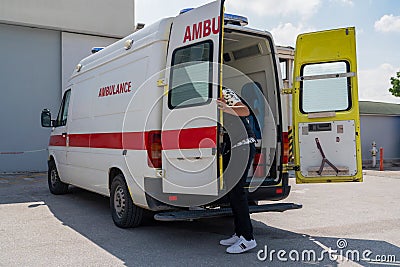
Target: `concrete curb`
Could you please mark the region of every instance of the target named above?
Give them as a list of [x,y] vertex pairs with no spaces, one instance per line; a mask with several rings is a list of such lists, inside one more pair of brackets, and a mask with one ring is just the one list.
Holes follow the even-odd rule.
[[364,169],[363,172],[364,175],[372,176],[385,177],[397,178],[400,179],[400,169],[398,168],[388,168],[388,169],[383,171],[375,170],[368,170]]

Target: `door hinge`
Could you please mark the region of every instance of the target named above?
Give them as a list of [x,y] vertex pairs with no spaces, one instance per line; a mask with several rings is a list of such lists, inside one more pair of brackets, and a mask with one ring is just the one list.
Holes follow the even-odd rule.
[[293,89],[291,88],[283,88],[281,91],[282,96],[283,95],[288,94],[293,94]]
[[283,168],[281,168],[285,171],[292,171],[292,170],[296,171],[300,171],[300,167],[299,165],[289,164],[283,164]]
[[166,86],[166,82],[164,78],[162,79],[157,80],[157,86],[160,87]]
[[300,166],[298,165],[293,165],[291,166],[292,170],[296,171],[300,171]]

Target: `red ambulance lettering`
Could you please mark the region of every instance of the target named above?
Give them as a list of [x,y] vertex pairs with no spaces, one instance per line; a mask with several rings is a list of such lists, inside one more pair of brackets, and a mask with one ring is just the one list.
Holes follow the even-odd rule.
[[208,36],[212,33],[213,34],[218,34],[220,31],[220,17],[218,16],[217,18],[207,19],[201,22],[196,23],[191,26],[186,26],[185,31],[183,42],[184,43],[188,41],[192,41],[194,40],[203,38]]
[[220,31],[220,16],[217,17],[219,18],[213,18],[212,21],[212,30],[213,34],[218,34]]
[[125,82],[124,87],[124,92],[126,93],[131,92],[130,87],[131,89],[131,82]]
[[192,40],[202,38],[202,24],[203,26],[202,22],[201,22],[197,24],[197,28],[195,23],[193,26],[193,33]]
[[131,86],[132,88],[131,81],[127,82],[124,82],[116,84],[103,87],[102,86],[99,90],[98,97],[102,97],[119,94],[132,92],[131,91]]
[[120,94],[118,93],[123,92],[123,84],[118,84],[117,87],[117,91],[113,93],[116,94]]
[[211,33],[211,21],[212,20],[208,19],[204,21],[204,26],[203,37],[206,37],[210,35]]

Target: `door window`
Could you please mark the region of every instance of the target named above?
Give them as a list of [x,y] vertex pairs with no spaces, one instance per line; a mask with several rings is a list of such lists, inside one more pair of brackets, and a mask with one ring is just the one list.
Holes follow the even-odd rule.
[[350,85],[350,80],[348,77],[348,64],[345,62],[330,62],[326,63],[310,64],[303,66],[301,76],[302,81],[301,90],[301,111],[305,113],[349,110],[351,108]]
[[177,49],[173,52],[172,59],[172,66],[170,78],[170,88],[169,92],[168,105],[170,109],[192,106],[202,105],[207,103],[211,100],[212,84],[212,66],[211,62],[213,49],[211,40]]
[[59,110],[56,122],[56,127],[61,126],[65,126],[67,121],[68,114],[68,110],[70,98],[71,90],[67,90],[64,95],[63,100],[60,107],[60,110]]

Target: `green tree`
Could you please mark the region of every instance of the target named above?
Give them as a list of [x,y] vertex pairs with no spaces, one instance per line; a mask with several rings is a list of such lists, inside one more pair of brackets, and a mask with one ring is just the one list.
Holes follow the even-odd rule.
[[391,77],[390,79],[392,86],[393,87],[389,88],[389,92],[393,95],[397,97],[400,97],[400,71],[398,72],[397,73],[397,77]]

